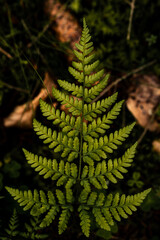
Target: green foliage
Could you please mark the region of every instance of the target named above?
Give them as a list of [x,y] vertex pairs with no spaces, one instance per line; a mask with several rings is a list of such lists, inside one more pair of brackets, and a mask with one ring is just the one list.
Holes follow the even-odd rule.
[[39,227],[40,221],[41,220],[37,217],[34,217],[30,219],[30,223],[29,224],[27,223],[23,224],[25,225],[25,230],[22,232],[20,232],[20,236],[21,236],[26,239],[45,239],[49,236],[48,235],[40,232],[41,230],[40,225]]
[[26,222],[24,222],[24,226],[20,226],[20,222],[16,211],[14,208],[13,214],[9,222],[9,224],[8,228],[5,229],[5,233],[3,237],[1,234],[0,239],[3,240],[11,240],[16,239],[14,240],[29,239],[34,239],[32,240],[39,239],[46,239],[46,238],[48,235],[40,232],[41,230],[39,226],[40,222],[39,218],[37,217],[31,218],[30,220],[30,224],[29,224]]
[[143,184],[143,183],[140,179],[139,181],[141,174],[138,172],[134,172],[132,176],[132,179],[128,180],[128,186],[133,187],[135,186],[139,188],[142,188]]
[[3,239],[9,239],[7,240],[11,239],[9,240],[15,239],[15,237],[19,234],[18,227],[18,219],[17,214],[15,209],[14,208],[13,214],[10,220],[9,224],[9,228],[5,229],[6,232],[8,236],[7,238],[4,237]]
[[[50,225],[57,216],[59,216],[58,227],[59,234],[63,233],[67,227],[73,211],[80,216],[80,224],[82,231],[86,237],[90,237],[90,228],[93,220],[98,224],[99,228],[110,231],[115,221],[119,221],[123,218],[127,218],[139,206],[150,191],[149,189],[137,194],[127,196],[124,194],[120,195],[119,193],[113,194],[105,190],[108,188],[108,181],[116,183],[118,179],[122,179],[133,159],[135,153],[136,143],[125,151],[124,156],[110,160],[111,156],[128,137],[133,128],[135,123],[115,131],[107,135],[106,131],[119,114],[122,105],[122,101],[115,104],[117,97],[117,93],[105,99],[95,102],[93,100],[105,87],[108,79],[108,75],[104,76],[104,70],[97,72],[95,70],[99,62],[94,60],[95,54],[88,28],[84,18],[82,35],[79,44],[75,44],[78,50],[73,50],[79,62],[73,62],[73,67],[69,67],[69,71],[78,82],[78,84],[69,84],[65,81],[59,80],[60,86],[65,90],[64,92],[57,89],[53,89],[53,95],[56,100],[64,104],[69,113],[67,116],[65,112],[57,110],[41,100],[40,103],[42,114],[59,126],[59,131],[50,129],[34,119],[33,124],[34,130],[44,144],[48,144],[50,149],[56,153],[60,152],[59,159],[48,159],[44,157],[36,155],[24,149],[23,150],[29,165],[46,178],[51,178],[56,184],[54,190],[46,192],[35,190],[34,191],[28,190],[23,191],[9,187],[6,188],[13,198],[22,206],[24,211],[29,210],[31,215],[37,217],[42,215],[42,220],[40,224],[42,228]],[[73,96],[69,96],[65,91],[72,91]],[[105,116],[107,108],[112,108]]]
[[13,160],[10,160],[9,162],[5,164],[3,170],[5,174],[7,174],[12,178],[16,178],[18,177],[20,173],[21,165],[17,162]]

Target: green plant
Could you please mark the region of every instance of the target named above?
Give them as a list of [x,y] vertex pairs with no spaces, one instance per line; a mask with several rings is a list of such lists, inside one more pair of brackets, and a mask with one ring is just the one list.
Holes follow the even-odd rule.
[[19,233],[18,228],[19,223],[18,225],[18,219],[17,214],[15,209],[14,208],[13,214],[9,222],[9,224],[8,228],[5,229],[6,235],[7,235],[6,237],[4,236],[5,237],[0,236],[2,240],[11,240],[16,238],[16,235],[17,237]]
[[96,222],[100,228],[109,231],[114,224],[114,220],[120,221],[121,217],[126,218],[139,206],[150,190],[149,189],[135,195],[129,196],[108,193],[108,181],[114,183],[123,178],[123,173],[127,172],[126,168],[130,166],[134,156],[136,147],[136,143],[127,150],[122,157],[111,160],[110,155],[115,152],[118,147],[129,135],[135,124],[130,125],[112,133],[107,136],[106,131],[117,117],[121,109],[123,101],[116,103],[110,111],[102,117],[98,117],[117,100],[117,93],[107,98],[97,102],[91,102],[105,87],[107,83],[109,75],[106,75],[103,79],[104,69],[95,73],[95,68],[99,65],[99,60],[92,62],[95,56],[93,44],[90,40],[91,38],[88,28],[84,19],[81,41],[76,45],[77,49],[74,52],[79,61],[72,61],[73,67],[69,67],[69,71],[78,82],[78,84],[72,83],[62,80],[58,80],[59,85],[66,91],[71,91],[74,98],[59,90],[53,88],[53,96],[67,108],[70,114],[67,115],[64,111],[61,112],[40,99],[40,106],[42,113],[47,119],[52,120],[54,125],[58,124],[62,131],[56,131],[43,125],[34,118],[33,124],[34,130],[41,140],[42,138],[45,144],[49,144],[49,149],[54,149],[54,153],[61,152],[60,159],[51,159],[33,154],[24,149],[23,150],[27,160],[31,167],[46,179],[49,178],[56,182],[56,187],[51,191],[46,194],[44,191],[30,190],[23,191],[9,187],[5,187],[8,191],[20,205],[25,210],[31,209],[30,214],[34,216],[42,216],[43,218],[40,224],[42,228],[50,225],[58,213],[60,214],[58,228],[60,234],[65,231],[68,225],[68,221],[73,211],[76,211],[77,217],[79,214],[81,228],[85,236],[89,237],[92,221]]
[[[9,227],[5,229],[5,232],[2,237],[2,235],[0,235],[0,239],[3,240],[11,240],[16,239],[14,240],[26,239],[46,239],[46,238],[48,235],[37,231],[41,230],[39,226],[39,219],[40,218],[36,217],[30,219],[30,224],[26,223],[23,224],[25,225],[21,227],[20,225],[18,216],[16,210],[14,209],[12,216],[10,219],[8,226]],[[24,226],[24,230],[23,228]]]
[[142,181],[140,179],[141,175],[140,172],[134,172],[132,176],[132,179],[128,180],[127,184],[128,182],[128,186],[132,187],[136,186],[138,188],[142,188],[143,184],[144,185]]

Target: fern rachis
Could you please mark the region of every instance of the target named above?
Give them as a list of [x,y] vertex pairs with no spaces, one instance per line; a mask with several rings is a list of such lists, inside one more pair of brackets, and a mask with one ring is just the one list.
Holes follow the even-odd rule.
[[[127,168],[131,165],[135,153],[136,143],[128,149],[126,151],[123,156],[112,160],[107,158],[129,137],[135,123],[107,135],[106,131],[117,117],[121,109],[123,101],[116,103],[117,93],[107,98],[97,102],[91,102],[105,88],[109,76],[107,74],[103,79],[104,69],[95,73],[95,69],[98,65],[100,61],[93,61],[95,56],[93,45],[90,41],[91,37],[87,26],[84,19],[81,41],[76,45],[77,49],[74,52],[78,60],[73,62],[71,67],[69,67],[69,71],[78,82],[78,84],[71,84],[62,80],[58,80],[59,85],[65,90],[64,92],[53,88],[53,96],[67,108],[70,114],[66,115],[65,111],[60,111],[41,100],[40,101],[40,108],[43,115],[49,120],[53,121],[53,125],[59,125],[61,131],[58,132],[43,125],[34,119],[33,123],[33,127],[39,138],[43,140],[44,144],[48,144],[50,149],[61,154],[59,159],[51,159],[33,154],[23,148],[26,159],[33,169],[45,178],[51,178],[51,180],[56,182],[57,188],[53,191],[46,192],[34,190],[22,191],[8,187],[6,188],[9,192],[19,203],[26,210],[31,210],[31,215],[36,216],[42,215],[43,219],[40,226],[45,227],[51,224],[59,213],[59,234],[65,231],[68,225],[68,221],[74,210],[78,212],[80,219],[80,225],[83,233],[88,237],[90,233],[91,213],[99,227],[109,231],[115,220],[120,221],[121,217],[126,218],[139,206],[150,190],[150,189],[138,194],[131,196],[109,194],[104,190],[108,188],[107,180],[114,183],[123,178],[123,174],[127,172]],[[107,114],[105,116],[106,109],[115,104]],[[66,91],[71,91],[73,97],[66,94]],[[98,82],[95,86],[95,82]]]

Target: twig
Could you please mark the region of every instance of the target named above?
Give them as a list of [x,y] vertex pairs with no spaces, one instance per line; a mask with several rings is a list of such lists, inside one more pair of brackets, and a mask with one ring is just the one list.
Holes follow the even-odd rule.
[[131,9],[130,12],[129,20],[128,29],[127,36],[127,40],[130,40],[131,29],[132,25],[133,16],[135,5],[135,1],[137,0],[132,0],[132,2],[130,4]]
[[28,90],[17,87],[11,85],[0,80],[0,83],[3,83],[1,84],[8,88],[13,89],[20,92],[28,93]]
[[10,59],[14,58],[10,55],[10,54],[0,47],[0,52],[1,52],[5,55]]
[[36,43],[48,29],[50,27],[51,23],[51,21],[45,25],[41,32],[36,36],[32,36],[32,35],[28,27],[23,19],[21,21],[24,28],[27,32],[28,34],[31,38],[32,42],[28,43],[27,46],[28,48],[32,47],[32,45]]
[[158,60],[154,60],[150,62],[141,66],[142,67],[139,67],[124,75],[123,77],[119,78],[113,82],[100,93],[91,103],[95,102],[96,101],[100,98],[114,86],[116,85],[123,80],[124,80],[130,76],[136,73],[141,71],[146,68],[156,63],[157,61]]

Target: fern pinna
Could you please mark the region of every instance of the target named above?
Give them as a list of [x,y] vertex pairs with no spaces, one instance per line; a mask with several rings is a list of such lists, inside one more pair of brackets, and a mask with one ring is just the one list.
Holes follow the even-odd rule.
[[[128,137],[134,126],[134,123],[106,136],[106,131],[117,117],[121,109],[123,101],[116,103],[106,115],[106,109],[111,107],[116,101],[117,97],[117,93],[107,98],[97,102],[91,102],[105,87],[107,83],[109,75],[104,76],[104,69],[95,73],[95,69],[98,65],[99,61],[93,61],[95,56],[93,44],[85,20],[83,20],[83,29],[81,38],[79,44],[76,44],[77,50],[73,51],[78,60],[72,62],[72,67],[69,67],[69,71],[78,82],[77,84],[68,82],[63,80],[58,80],[59,85],[65,90],[62,92],[57,89],[53,88],[53,95],[56,100],[64,104],[70,114],[67,115],[65,111],[61,111],[40,100],[40,106],[42,113],[48,120],[52,120],[54,125],[59,125],[62,131],[58,132],[43,125],[34,118],[33,124],[34,130],[40,138],[45,144],[49,144],[49,148],[60,153],[60,159],[48,159],[44,157],[36,155],[24,149],[23,150],[28,162],[39,174],[56,182],[57,188],[53,191],[47,192],[34,190],[22,191],[7,187],[8,192],[12,195],[25,210],[31,210],[30,214],[34,216],[42,215],[43,217],[40,227],[45,227],[50,225],[58,213],[59,219],[58,229],[60,234],[67,228],[68,222],[74,210],[79,214],[81,230],[89,238],[91,221],[93,218],[100,228],[110,231],[111,227],[115,220],[119,221],[123,218],[127,218],[141,203],[149,192],[150,189],[138,194],[130,196],[115,194],[108,194],[108,181],[116,183],[118,179],[122,179],[133,159],[136,147],[136,143],[127,150],[122,157],[114,159],[108,159],[110,154],[118,148]],[[74,97],[67,95],[66,91],[70,92]]]

